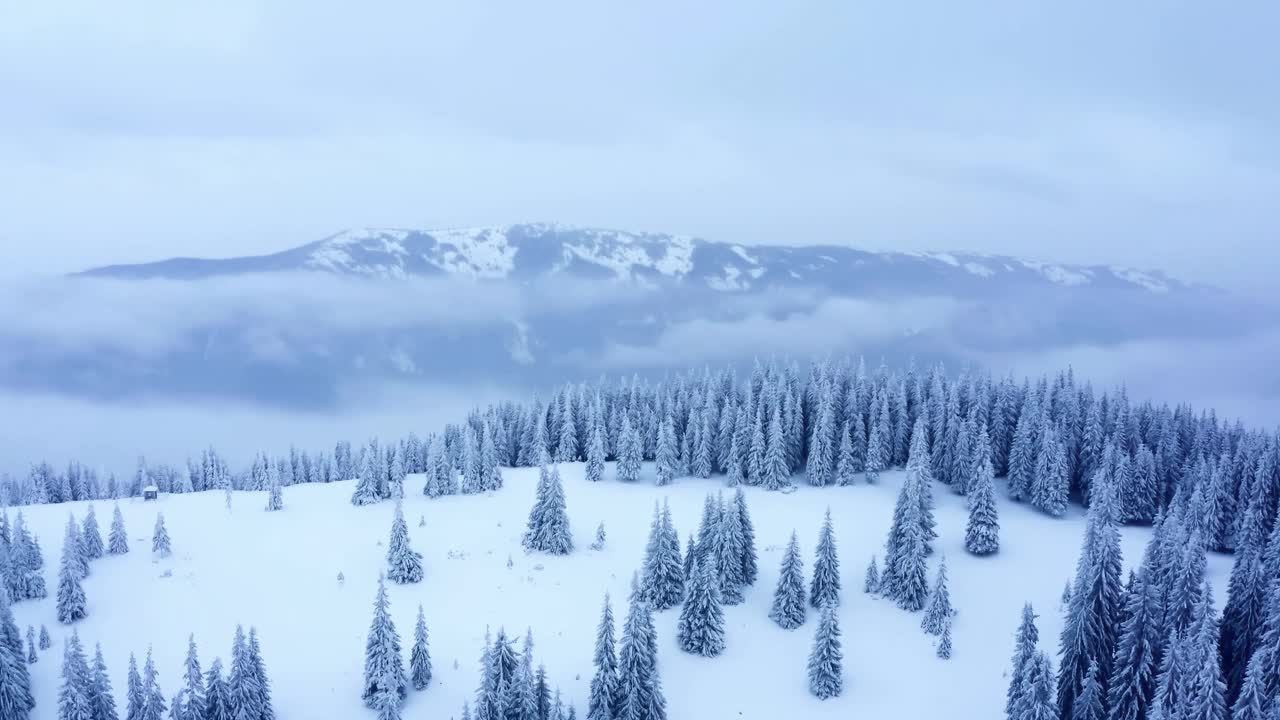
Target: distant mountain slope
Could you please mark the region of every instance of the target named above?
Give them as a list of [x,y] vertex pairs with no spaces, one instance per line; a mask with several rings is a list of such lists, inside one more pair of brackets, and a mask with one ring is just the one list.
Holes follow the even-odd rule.
[[670,283],[725,292],[746,292],[779,287],[808,287],[852,295],[874,292],[919,292],[971,295],[1023,287],[1048,287],[1122,289],[1158,293],[1187,290],[1192,287],[1159,273],[1114,267],[1050,264],[1008,257],[960,253],[871,252],[843,246],[738,245],[683,236],[569,227],[552,224],[522,224],[506,226],[445,230],[419,230],[370,228],[345,231],[324,239],[270,255],[224,259],[177,258],[153,263],[101,267],[84,272],[88,277],[193,279],[264,272],[309,271],[375,278],[449,275],[480,279],[525,281],[561,275],[657,284]]

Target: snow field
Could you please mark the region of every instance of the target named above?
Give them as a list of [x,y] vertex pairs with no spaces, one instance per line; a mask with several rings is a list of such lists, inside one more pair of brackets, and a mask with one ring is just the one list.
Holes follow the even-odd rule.
[[[902,471],[883,472],[879,484],[817,489],[802,485],[791,495],[746,488],[759,556],[760,576],[740,606],[725,607],[727,651],[710,660],[682,653],[674,640],[679,608],[658,613],[659,666],[670,717],[778,718],[923,717],[991,718],[1001,714],[1015,629],[1023,602],[1032,602],[1040,616],[1041,647],[1056,656],[1062,586],[1074,575],[1084,524],[1080,507],[1057,521],[1004,498],[1000,485],[1001,551],[979,559],[964,552],[965,501],[940,484],[934,485],[939,536],[931,563],[930,584],[940,552],[947,555],[955,617],[953,659],[935,658],[932,638],[919,630],[920,616],[861,592],[865,567],[872,553],[880,560]],[[360,702],[365,639],[394,510],[392,502],[361,508],[350,506],[351,482],[285,487],[283,512],[265,513],[266,492],[236,492],[229,513],[222,493],[164,496],[157,502],[121,501],[131,543],[129,555],[95,560],[85,585],[90,616],[75,626],[89,649],[101,642],[121,709],[129,652],[142,656],[152,645],[166,697],[178,688],[188,633],[195,633],[204,670],[217,655],[227,664],[236,623],[258,628],[278,718],[374,717]],[[532,626],[536,659],[580,714],[585,713],[594,637],[603,594],[610,592],[620,634],[632,572],[640,567],[654,503],[667,497],[682,546],[697,527],[705,494],[723,489],[720,480],[679,479],[667,488],[652,485],[653,465],[646,463],[641,483],[617,483],[609,462],[604,483],[587,483],[581,462],[561,466],[576,548],[569,557],[526,555],[519,544],[537,483],[537,469],[504,469],[505,489],[492,494],[428,499],[421,495],[422,477],[408,476],[404,509],[413,547],[424,555],[426,579],[417,585],[389,586],[393,614],[407,658],[418,603],[427,613],[434,678],[427,691],[411,692],[403,711],[406,718],[457,718],[464,700],[473,700],[486,625],[519,639]],[[767,618],[783,550],[793,528],[798,532],[807,576],[825,508],[834,519],[843,588],[839,619],[844,647],[844,695],[824,702],[808,694],[805,667],[818,618],[812,607],[803,628],[782,631]],[[19,626],[47,624],[55,643],[32,668],[37,720],[53,720],[63,640],[71,631],[55,619],[56,571],[68,511],[83,519],[86,502],[23,508],[29,525],[41,540],[50,598],[13,606]],[[163,510],[175,553],[164,560],[151,556],[151,533],[157,512]],[[1150,529],[1123,528],[1125,569],[1138,563]],[[1208,575],[1221,599],[1231,558],[1210,554]],[[609,536],[602,552],[587,549],[601,520]],[[104,537],[110,524],[111,503],[96,503]]]

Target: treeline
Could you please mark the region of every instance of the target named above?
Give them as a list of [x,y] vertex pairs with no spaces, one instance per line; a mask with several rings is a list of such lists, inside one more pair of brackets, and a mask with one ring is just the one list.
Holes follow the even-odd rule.
[[1274,522],[1280,491],[1280,446],[1276,435],[1220,421],[1212,411],[1196,413],[1190,407],[1131,402],[1123,389],[1099,394],[1068,371],[1030,381],[970,372],[951,377],[941,368],[868,371],[861,362],[813,363],[805,374],[797,364],[758,364],[743,382],[732,369],[690,372],[656,384],[641,380],[564,386],[548,400],[493,405],[422,439],[415,435],[384,444],[374,439],[356,449],[342,441],[329,453],[306,453],[293,449],[274,458],[261,453],[249,467],[233,474],[215,450],[206,450],[182,472],[156,471],[142,463],[129,481],[101,480],[77,463],[61,474],[39,464],[23,479],[6,479],[4,493],[12,504],[135,495],[150,483],[167,493],[229,488],[261,491],[271,486],[362,478],[364,499],[389,498],[409,473],[427,474],[423,487],[407,490],[432,495],[484,491],[501,486],[500,466],[535,466],[544,461],[586,461],[591,479],[603,479],[606,461],[614,461],[617,480],[636,481],[642,461],[655,461],[660,484],[683,475],[725,474],[730,482],[784,490],[798,481],[822,487],[849,483],[907,463],[913,426],[922,421],[932,477],[965,494],[979,454],[988,456],[996,477],[1007,477],[1010,498],[1030,503],[1052,516],[1062,514],[1070,501],[1087,503],[1098,471],[1115,485],[1117,517],[1123,522],[1149,523],[1179,495],[1199,494],[1211,521],[1205,530],[1208,547],[1225,552],[1235,548],[1245,505],[1255,494],[1264,496],[1267,526]]

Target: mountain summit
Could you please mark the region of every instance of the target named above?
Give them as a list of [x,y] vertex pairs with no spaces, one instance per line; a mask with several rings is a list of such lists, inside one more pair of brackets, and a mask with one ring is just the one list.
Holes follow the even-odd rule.
[[270,255],[220,259],[177,258],[153,263],[108,266],[87,271],[82,275],[131,279],[190,279],[269,272],[320,272],[372,278],[428,277],[449,275],[487,280],[529,280],[564,274],[591,279],[678,284],[726,292],[744,292],[775,287],[815,287],[851,295],[882,291],[919,291],[948,294],[1031,286],[1130,289],[1161,293],[1190,287],[1161,273],[1114,267],[1051,264],[1009,257],[961,253],[872,252],[845,246],[738,245],[678,235],[628,232],[540,223],[444,230],[369,228],[347,230],[324,239]]

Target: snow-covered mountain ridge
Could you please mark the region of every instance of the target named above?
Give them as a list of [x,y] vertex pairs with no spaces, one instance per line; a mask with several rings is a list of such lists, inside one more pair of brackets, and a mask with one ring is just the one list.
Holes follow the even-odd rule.
[[449,275],[488,280],[527,280],[564,274],[595,279],[613,279],[632,282],[674,282],[728,292],[742,292],[780,286],[808,285],[850,291],[925,285],[944,292],[966,286],[1023,285],[1137,289],[1161,294],[1192,287],[1160,273],[1119,267],[1054,264],[1009,257],[956,252],[873,252],[846,246],[741,245],[678,235],[630,232],[539,223],[443,230],[364,228],[347,230],[315,242],[269,255],[223,259],[178,258],[151,263],[102,267],[83,274],[100,277],[185,279],[264,272],[310,271],[376,278]]

